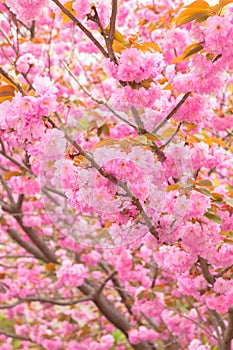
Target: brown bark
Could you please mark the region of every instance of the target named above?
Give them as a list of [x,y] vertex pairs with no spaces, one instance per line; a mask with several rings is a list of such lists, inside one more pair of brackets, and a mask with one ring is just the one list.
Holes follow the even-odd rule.
[[231,350],[231,346],[233,337],[233,306],[229,308],[228,313],[228,325],[226,330],[224,334],[222,343],[221,350]]
[[[93,295],[93,301],[100,311],[115,327],[119,329],[124,333],[128,340],[129,341],[128,337],[128,333],[131,328],[132,328],[130,324],[127,319],[123,316],[119,310],[115,308],[113,304],[101,293],[96,293],[95,295],[95,291],[99,289],[95,287],[93,283],[92,282],[90,286],[87,281],[86,283],[79,287],[79,288],[81,292],[85,295]],[[156,347],[152,344],[148,342],[140,342],[142,343],[134,344],[130,344],[134,350],[156,350]]]

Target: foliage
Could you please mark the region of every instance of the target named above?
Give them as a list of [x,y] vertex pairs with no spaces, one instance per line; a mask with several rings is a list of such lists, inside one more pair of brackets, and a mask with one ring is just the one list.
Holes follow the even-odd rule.
[[215,5],[199,0],[186,5],[179,0],[168,0],[141,2],[133,0],[92,1],[86,0],[61,1],[57,0],[6,0],[1,2],[0,101],[0,223],[1,227],[0,246],[0,349],[103,350],[143,350],[168,349],[231,350],[233,335],[233,157],[233,97],[233,14],[232,1],[221,0]]

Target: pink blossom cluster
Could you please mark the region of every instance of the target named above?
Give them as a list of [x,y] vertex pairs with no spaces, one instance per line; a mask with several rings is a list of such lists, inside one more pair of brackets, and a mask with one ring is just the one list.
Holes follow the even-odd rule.
[[[163,266],[163,268],[169,271],[173,271],[178,274],[184,272],[189,268],[191,267],[195,260],[195,257],[193,257],[182,249],[183,248],[174,245],[171,249],[166,246],[161,246],[158,251],[158,252],[155,253],[156,262],[157,262],[159,266]],[[169,254],[168,251],[171,252],[172,250],[172,254]]]
[[[1,17],[0,39],[1,43],[0,62],[2,69],[0,92],[0,244],[1,248],[0,261],[0,348],[7,350],[17,347],[23,350],[38,346],[48,349],[87,350],[127,350],[130,346],[138,349],[169,348],[196,350],[217,349],[229,330],[233,296],[232,269],[233,186],[232,135],[233,100],[232,95],[232,49],[233,33],[232,10],[225,10],[201,23],[188,23],[176,29],[174,19],[183,8],[179,0],[163,0],[152,3],[132,0],[119,0],[112,56],[97,23],[95,9],[107,34],[113,1],[60,1],[61,5],[73,10],[76,17],[76,25],[64,15],[54,1],[19,1],[6,0],[0,5]],[[194,40],[202,45],[202,50],[176,63],[177,59]],[[147,42],[159,45],[161,53],[144,51]],[[3,85],[12,83],[16,89],[13,97],[6,94],[13,89]],[[141,131],[135,116],[135,109],[146,131]],[[88,39],[78,21],[90,31]],[[186,92],[191,93],[183,104],[179,106]],[[84,303],[79,299],[86,296],[91,299]],[[138,37],[134,44],[128,38]],[[49,115],[55,124],[48,121]]]
[[209,350],[210,348],[210,346],[208,344],[204,345],[202,343],[199,339],[193,339],[189,345],[188,348],[188,350]]
[[[75,0],[72,6],[75,12],[78,19],[83,20],[88,17],[86,16],[89,14],[94,15],[94,13],[92,7],[94,5],[98,14],[98,16],[102,26],[105,28],[106,27],[108,23],[107,24],[109,13],[109,6],[108,2],[106,2],[98,1],[94,2],[90,0],[86,1],[87,0]],[[87,24],[92,29],[98,29],[98,25],[90,20],[89,20]]]
[[30,23],[31,21],[36,19],[40,16],[43,9],[47,4],[47,0],[20,0],[16,2],[17,1],[11,0],[6,0],[6,3],[17,16],[20,20],[25,21],[27,22],[25,23]]
[[118,66],[112,63],[109,59],[105,59],[104,66],[106,73],[116,79],[127,82],[134,82],[138,83],[149,78],[154,79],[158,79],[158,77],[162,71],[165,65],[163,60],[163,56],[161,53],[155,52],[154,53],[148,52],[143,53],[142,51],[135,48],[130,48],[124,50],[121,55]]
[[79,286],[83,284],[84,280],[87,276],[87,268],[82,264],[74,264],[69,260],[64,260],[61,266],[56,272],[56,273],[58,280],[58,285],[61,286],[66,286],[75,287]]
[[149,330],[145,327],[144,326],[140,326],[138,329],[134,329],[130,330],[129,334],[130,340],[132,344],[137,344],[143,341],[146,341],[153,342],[157,335],[157,332],[153,331],[154,330]]
[[56,94],[58,90],[57,89],[49,78],[37,76],[34,81],[34,86],[37,96],[24,96],[19,92],[16,93],[12,100],[12,102],[8,101],[3,102],[0,106],[1,115],[1,119],[0,123],[2,129],[11,129],[15,131],[22,137],[22,133],[30,139],[36,140],[36,139],[40,138],[41,128],[40,130],[41,122],[42,118],[50,115],[50,113],[55,112],[57,107]]
[[138,107],[143,107],[150,108],[155,105],[161,96],[161,87],[152,83],[149,89],[142,87],[138,89],[133,89],[129,86],[118,88],[113,93],[110,100],[112,107],[116,110],[123,111],[128,110],[131,105]]
[[[232,19],[227,15],[223,16],[215,15],[208,18],[206,22],[206,26],[197,26],[196,30],[192,29],[193,38],[201,43],[208,54],[200,54],[195,55],[186,63],[181,63],[185,65],[183,71],[180,72],[171,79],[172,84],[180,91],[191,91],[203,94],[212,92],[219,93],[230,80],[230,76],[225,67],[232,68],[231,51],[233,26]],[[212,59],[207,55],[213,55]]]

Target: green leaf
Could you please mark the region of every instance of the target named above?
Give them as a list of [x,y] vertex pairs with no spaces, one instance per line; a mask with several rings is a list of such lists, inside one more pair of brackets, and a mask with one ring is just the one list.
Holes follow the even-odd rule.
[[8,320],[5,315],[0,315],[0,322],[1,328],[8,332],[14,333],[15,332],[14,327],[14,321],[12,320]]
[[85,117],[80,119],[79,119],[77,123],[79,127],[80,127],[85,130],[89,128],[89,124],[90,124],[87,118]]
[[106,135],[106,136],[110,136],[110,134],[109,127],[105,124],[104,124],[99,128],[98,129],[97,133],[99,137],[102,133]]
[[[155,292],[164,293],[165,291],[165,285],[163,284],[159,284],[161,285],[156,285],[153,287],[153,291]],[[154,294],[154,299],[156,299],[156,294]]]
[[220,216],[216,214],[212,213],[208,211],[203,215],[206,217],[211,221],[218,224],[222,224],[222,221]]
[[213,185],[211,181],[206,179],[207,180],[201,180],[197,183],[200,185],[205,186],[209,186],[213,187]]
[[21,343],[19,339],[13,339],[12,343],[13,347],[13,349],[20,349],[22,344]]
[[202,188],[196,188],[196,187],[193,189],[209,197],[211,197],[211,192],[206,189]]
[[224,200],[226,204],[227,204],[232,207],[233,207],[233,198],[225,198],[225,200]]
[[113,332],[112,334],[116,342],[122,341],[125,340],[125,335],[118,329],[114,331]]
[[137,296],[137,299],[140,300],[144,298],[147,298],[148,296],[148,291],[144,291],[140,292]]

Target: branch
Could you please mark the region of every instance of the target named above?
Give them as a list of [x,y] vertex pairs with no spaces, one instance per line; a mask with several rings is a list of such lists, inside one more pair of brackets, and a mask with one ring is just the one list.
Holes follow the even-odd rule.
[[93,167],[104,177],[124,190],[128,197],[131,198],[133,204],[138,210],[141,215],[145,221],[145,223],[148,228],[150,233],[158,240],[159,238],[158,233],[152,223],[151,220],[144,210],[138,198],[131,192],[126,184],[118,180],[113,176],[105,171],[94,159],[91,155],[87,152],[73,140],[71,138],[62,127],[57,126],[55,122],[50,118],[52,117],[47,117],[48,121],[52,124],[52,126],[64,132],[64,136],[67,141],[70,142],[75,149],[90,162]]
[[112,279],[117,273],[117,271],[115,270],[113,271],[112,271],[108,277],[102,282],[101,286],[97,289],[96,294],[96,295],[100,294],[103,290],[106,284],[109,280],[113,280]]
[[218,344],[219,344],[220,347],[221,345],[221,339],[220,328],[218,323],[212,312],[213,310],[208,309],[209,315],[210,315],[211,323],[215,331]]
[[135,121],[138,127],[138,130],[140,134],[142,134],[146,132],[144,125],[140,117],[138,110],[133,106],[131,107],[131,111],[133,115]]
[[179,123],[179,124],[176,130],[172,136],[161,146],[158,148],[160,149],[164,148],[172,141],[179,131],[182,124],[183,123]]
[[[117,328],[121,330],[124,335],[128,338],[128,333],[131,328],[131,326],[127,319],[123,316],[119,310],[115,308],[113,304],[101,293],[100,294],[93,293],[93,289],[97,290],[96,289],[97,287],[90,282],[86,282],[81,286],[79,287],[80,291],[85,295],[92,295],[94,294],[93,301],[103,315]],[[155,349],[154,345],[150,343],[145,341],[146,342],[141,342],[137,344],[130,344],[134,350],[151,350]]]
[[6,191],[11,204],[14,205],[15,203],[12,193],[12,192],[7,183],[4,179],[0,173],[0,182],[1,182],[3,187],[4,187]]
[[218,327],[219,325],[223,333],[226,329],[226,327],[224,322],[222,318],[216,310],[213,310],[209,309],[209,312],[212,314],[216,321],[218,325]]
[[57,256],[52,252],[44,241],[36,231],[31,227],[25,226],[22,221],[22,218],[20,217],[15,217],[16,220],[19,224],[23,230],[31,240],[45,257],[50,261],[56,264],[58,263],[57,258]]
[[29,28],[31,37],[31,41],[35,36],[35,28],[36,22],[37,21],[33,20],[30,28]]
[[106,42],[109,55],[111,61],[114,61],[115,64],[118,64],[113,48],[113,43],[115,31],[116,24],[117,10],[117,0],[112,0],[112,10],[110,20],[110,26],[108,38],[107,43]]
[[18,305],[22,304],[26,302],[36,302],[47,303],[55,305],[64,306],[69,306],[84,302],[90,301],[94,300],[92,296],[86,297],[81,298],[72,300],[64,301],[59,300],[55,299],[51,299],[43,297],[35,297],[31,296],[33,297],[27,297],[19,300],[11,304],[5,305],[0,305],[0,309],[9,309],[13,308]]
[[103,47],[98,41],[86,27],[82,25],[82,23],[67,9],[57,0],[52,0],[61,10],[62,12],[72,20],[74,24],[80,28],[94,44],[95,45],[96,45],[103,55],[108,58],[109,56],[109,55]]
[[110,25],[113,27],[109,29],[113,30],[112,31],[112,39],[110,43],[109,36],[104,29],[100,20],[98,12],[95,5],[93,4],[91,7],[91,9],[94,14],[90,13],[87,15],[87,19],[92,21],[96,23],[98,26],[100,30],[100,32],[104,39],[106,44],[110,60],[114,62],[117,66],[118,62],[112,47],[115,30],[115,25],[117,10],[117,0],[113,0],[112,2],[113,4],[112,8],[112,12],[110,21]]
[[208,333],[208,335],[216,340],[218,340],[216,336],[208,330],[199,322],[190,317],[186,315],[182,312],[183,313],[174,310],[167,307],[166,309],[171,311],[176,314],[179,315],[179,316],[184,318],[195,324],[206,332],[207,335]]
[[46,185],[45,184],[44,189],[48,191],[56,194],[65,198],[66,198],[66,197],[63,192],[60,191],[54,188],[50,187]]
[[43,189],[40,191],[45,194],[50,200],[52,202],[57,206],[61,205],[60,204],[47,190]]
[[[145,129],[141,120],[139,121],[138,119],[139,125],[136,126],[126,119],[124,118],[111,108],[106,101],[100,100],[93,96],[78,80],[73,74],[64,62],[60,61],[69,74],[79,86],[92,100],[98,104],[103,105],[109,110],[120,120],[124,122],[134,129],[140,134],[142,135],[147,134],[153,137],[155,136],[151,133],[150,133]],[[153,142],[153,146],[150,146],[151,150],[157,155],[158,159],[162,162],[166,160],[166,157],[162,150],[154,143]],[[131,108],[134,108],[135,112],[138,115],[137,109],[133,107]],[[136,118],[140,119],[140,117],[136,116]],[[136,122],[137,124],[137,119]]]
[[[129,313],[130,314],[132,315],[133,314],[131,309],[132,299],[132,298],[128,293],[121,285],[117,277],[115,275],[111,278],[115,288],[120,296]],[[109,274],[109,270],[103,262],[100,262],[99,264],[104,271]]]
[[126,119],[119,114],[110,107],[106,101],[102,100],[99,99],[94,96],[93,95],[84,85],[82,85],[76,77],[71,71],[65,63],[61,61],[61,62],[65,69],[68,73],[74,80],[78,85],[84,92],[84,93],[92,99],[92,101],[96,102],[98,104],[103,105],[110,111],[120,120],[126,123],[133,128],[138,132],[138,130],[136,126]]
[[171,119],[171,118],[179,109],[184,103],[191,94],[191,92],[187,92],[180,101],[166,117],[154,128],[152,132],[155,133],[162,127],[167,123],[167,121]]
[[216,279],[223,276],[223,275],[231,269],[233,268],[233,264],[231,265],[230,265],[224,268],[218,273],[215,275],[214,274],[215,279]]
[[16,165],[23,170],[31,173],[32,174],[33,174],[32,170],[23,164],[20,163],[14,158],[9,155],[2,149],[0,152],[0,154],[1,154],[6,158]]
[[20,194],[18,197],[18,199],[16,205],[16,209],[19,210],[21,209],[23,202],[24,198],[24,194]]
[[38,259],[44,261],[45,263],[49,263],[50,261],[42,252],[29,242],[24,241],[20,236],[15,229],[8,229],[7,232],[11,238],[15,241],[28,252]]
[[224,334],[223,341],[223,345],[222,350],[231,350],[231,345],[233,337],[233,306],[231,306],[228,310],[228,325],[226,330]]
[[13,333],[8,332],[4,330],[1,327],[0,330],[0,334],[2,334],[10,338],[15,339],[21,340],[24,341],[29,341],[35,343],[31,338],[23,336]]
[[0,68],[0,74],[4,77],[9,81],[11,82],[11,84],[15,86],[17,90],[19,90],[23,96],[26,96],[26,94],[22,87],[20,87],[22,86],[13,80],[15,79],[12,79],[8,73],[4,71],[4,70],[1,66]]
[[28,259],[34,258],[34,256],[24,255],[2,255],[1,257],[0,255],[0,259],[17,259],[26,258],[30,258]]
[[211,274],[209,270],[208,262],[203,258],[199,256],[198,255],[198,260],[200,264],[203,276],[204,276],[205,280],[209,283],[213,285],[215,281],[215,279],[214,275]]
[[117,12],[117,0],[112,0],[112,11],[110,19],[110,27],[108,39],[109,41],[109,45],[111,45],[111,48],[113,43],[114,38],[116,22]]
[[0,139],[0,143],[2,148],[1,153],[5,154],[6,153],[4,144],[1,138]]

